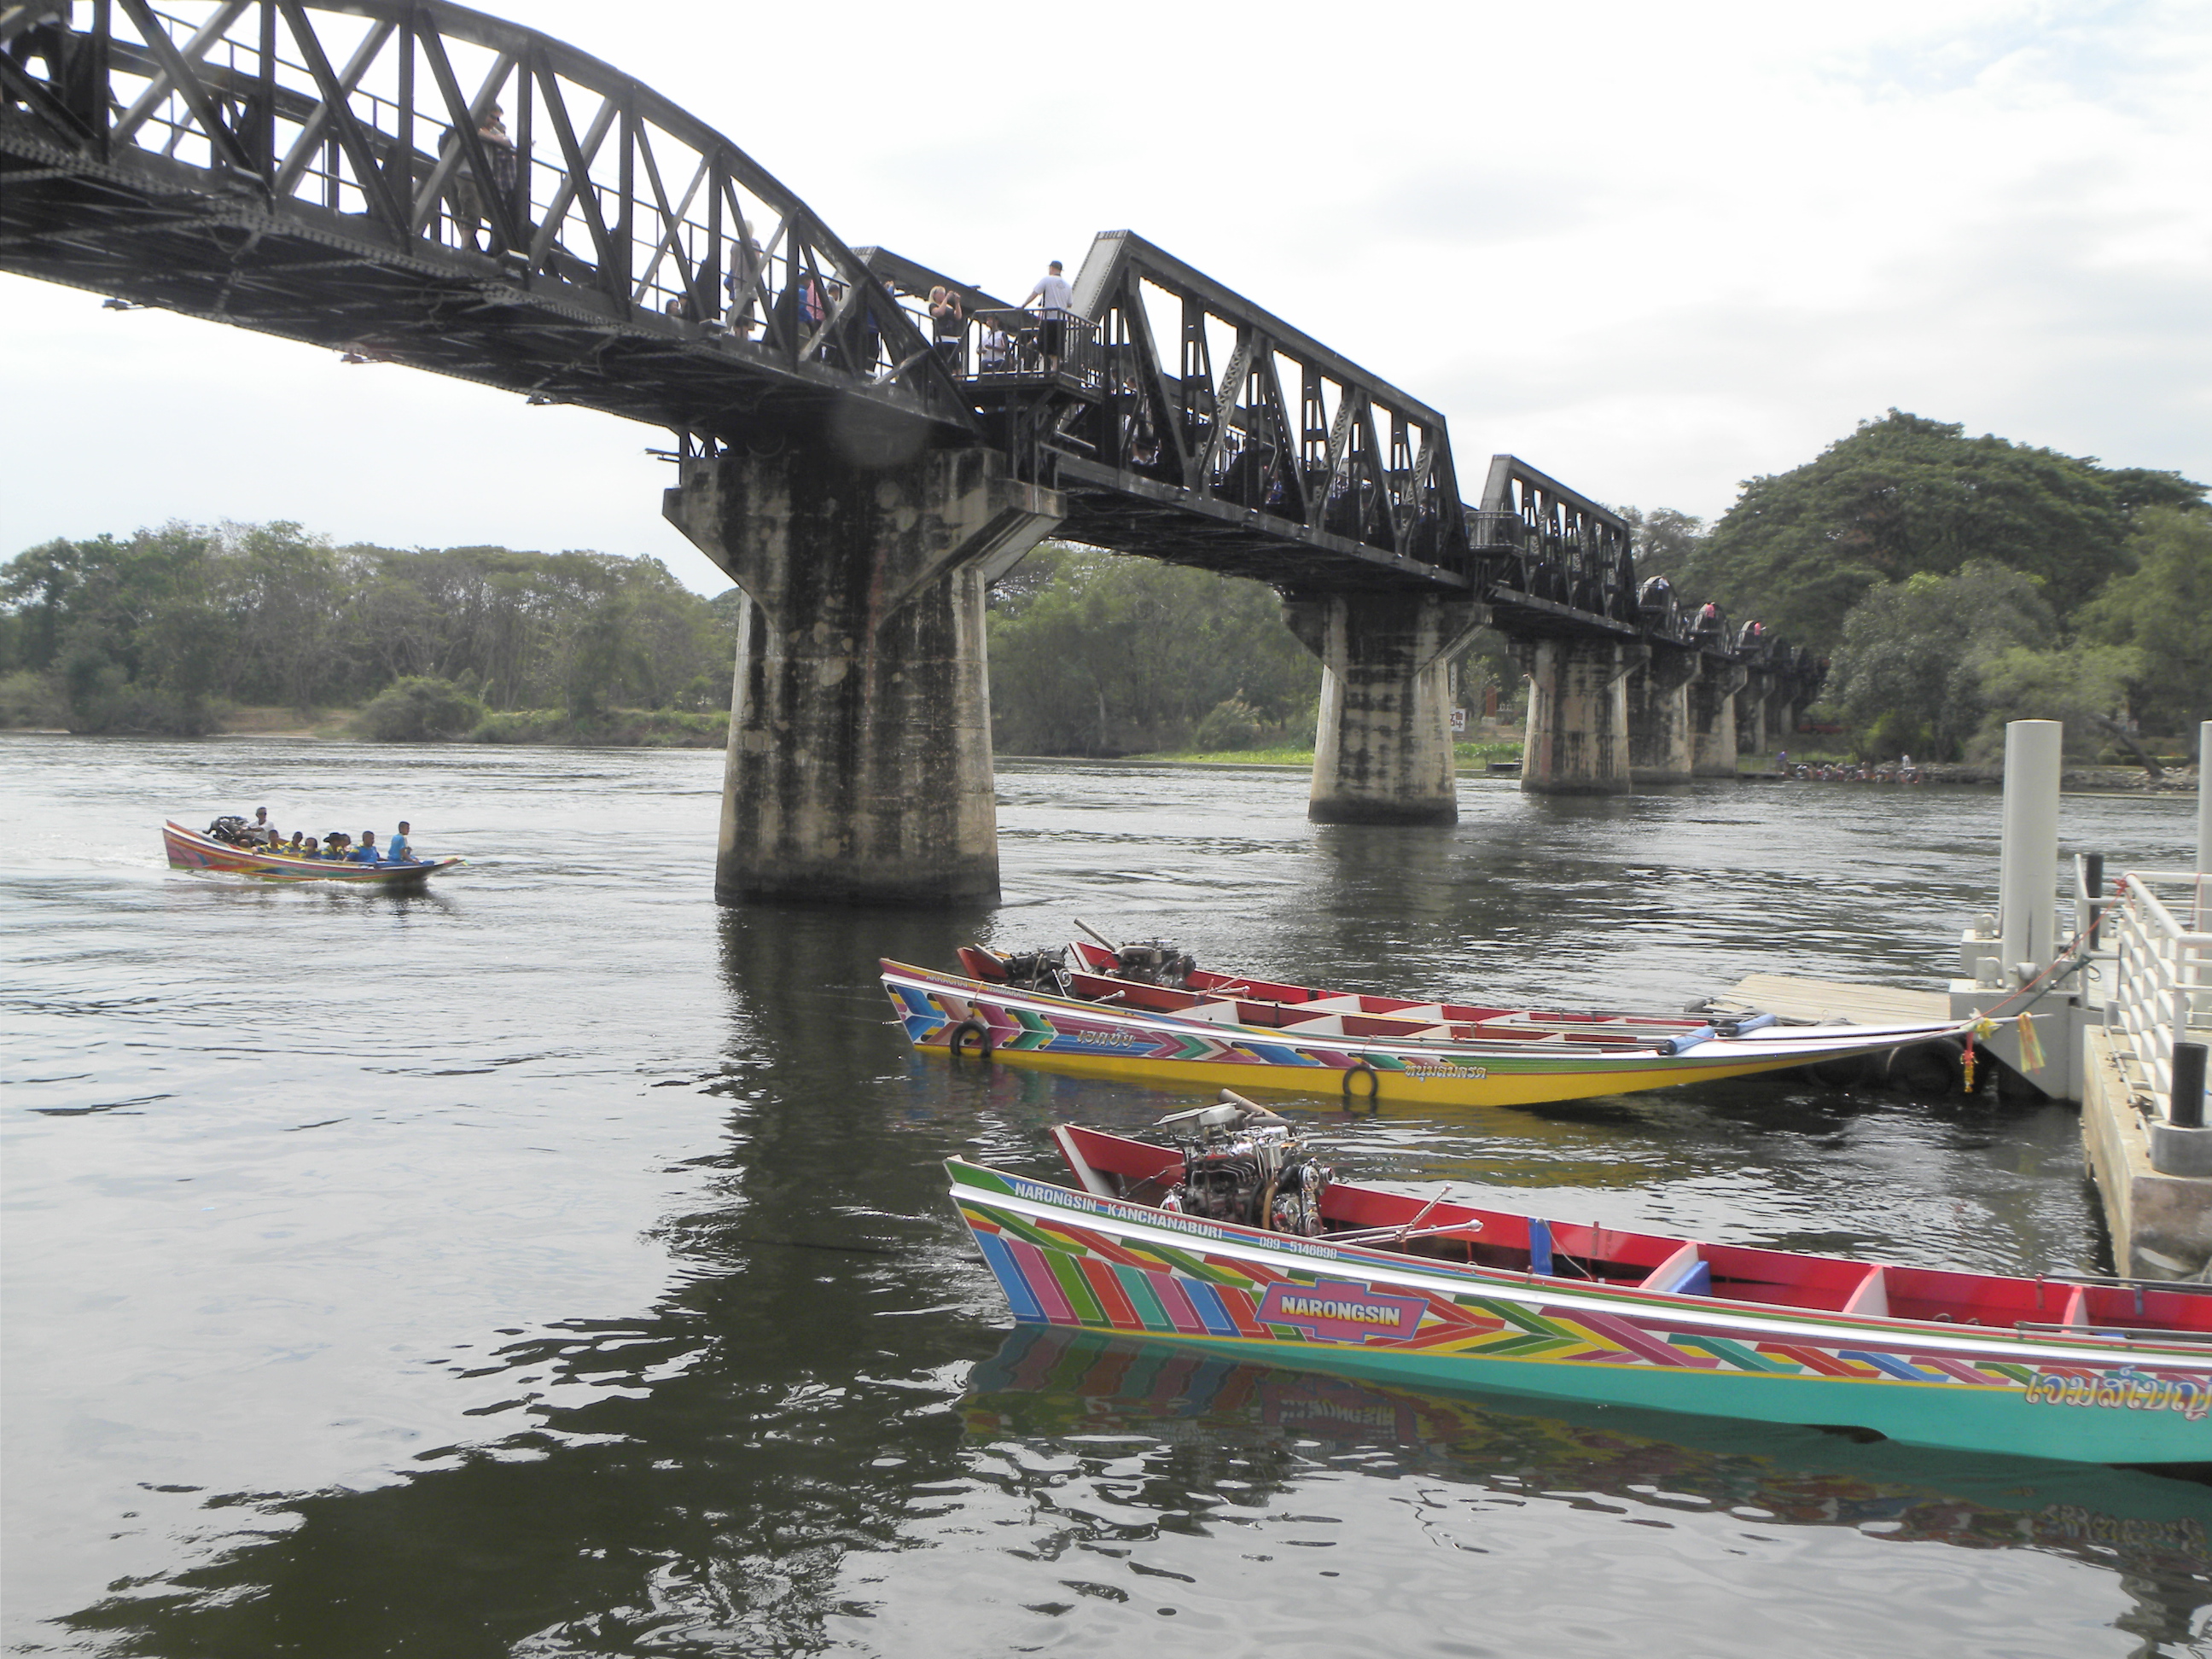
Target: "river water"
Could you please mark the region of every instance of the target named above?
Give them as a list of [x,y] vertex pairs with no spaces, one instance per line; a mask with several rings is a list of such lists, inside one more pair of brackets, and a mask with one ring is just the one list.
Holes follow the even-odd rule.
[[[945,965],[960,942],[1053,942],[1083,918],[1114,935],[1175,937],[1206,962],[1283,978],[1443,994],[1670,1007],[1761,970],[1932,985],[1996,886],[1996,796],[1963,790],[1710,785],[1597,803],[1524,799],[1509,781],[1464,780],[1455,830],[1310,826],[1300,774],[1002,763],[1003,903],[933,915],[714,907],[709,892],[720,759],[705,752],[77,740],[0,738],[0,1016],[6,1023],[6,1638],[19,1652],[214,1656],[1339,1654],[1358,1645],[1446,1656],[2212,1655],[2212,1488],[2146,1474],[1928,1453],[1803,1431],[1407,1393],[1019,1335],[946,1206],[939,1160],[955,1152],[1051,1175],[1048,1125],[1070,1117],[1133,1129],[1187,1097],[909,1055],[872,979],[878,955]],[[1984,1270],[2094,1265],[2103,1248],[2069,1109],[1759,1080],[1533,1110],[1347,1117],[1316,1101],[1311,1132],[1358,1177],[1463,1182],[1510,1204],[1534,1187],[1552,1214]],[[157,828],[265,803],[284,829],[415,825],[418,846],[471,860],[422,895],[264,887],[164,870]],[[2069,799],[2067,847],[2171,866],[2193,841],[2189,799]]]

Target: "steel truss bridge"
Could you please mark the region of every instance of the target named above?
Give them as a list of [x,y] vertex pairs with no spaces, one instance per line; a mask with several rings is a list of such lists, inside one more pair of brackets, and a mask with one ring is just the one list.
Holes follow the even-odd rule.
[[[925,446],[997,448],[1018,477],[1060,490],[1071,508],[1060,533],[1113,549],[1266,580],[1287,592],[1411,589],[1480,599],[1509,634],[1668,642],[1765,668],[1799,702],[1816,690],[1821,665],[1765,632],[1637,581],[1622,518],[1508,454],[1491,458],[1470,504],[1441,414],[1130,232],[1097,238],[1065,316],[1025,313],[885,250],[848,247],[805,203],[726,137],[631,77],[563,42],[440,0],[0,0],[0,269],[87,290],[669,428],[684,452],[817,442],[909,453]],[[957,343],[933,340],[925,296],[939,282],[968,297],[975,319]]]

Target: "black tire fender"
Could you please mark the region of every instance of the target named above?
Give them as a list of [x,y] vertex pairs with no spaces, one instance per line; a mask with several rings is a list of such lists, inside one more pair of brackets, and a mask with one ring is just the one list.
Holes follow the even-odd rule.
[[956,1058],[962,1057],[969,1051],[969,1039],[973,1039],[975,1055],[987,1060],[992,1057],[994,1044],[990,1027],[980,1015],[971,1013],[953,1027],[948,1040],[949,1051]]

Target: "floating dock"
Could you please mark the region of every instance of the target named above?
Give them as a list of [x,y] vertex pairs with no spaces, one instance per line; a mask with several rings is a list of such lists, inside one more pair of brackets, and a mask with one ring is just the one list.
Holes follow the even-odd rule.
[[1774,975],[1753,975],[1738,983],[1725,1000],[1731,1004],[1771,1012],[1787,1019],[1801,1019],[1820,1024],[1837,1022],[1872,1024],[1942,1020],[1950,1018],[1949,999],[1944,993]]
[[[2020,1081],[2049,1097],[2079,1103],[2086,1167],[2100,1195],[2118,1273],[2124,1278],[2212,1280],[2212,1128],[2204,1126],[2204,1049],[2212,1038],[2212,721],[2200,727],[2198,840],[2194,871],[2128,869],[2106,893],[2100,860],[2076,860],[2069,938],[2058,934],[2057,919],[2060,727],[2036,720],[2008,726],[2000,905],[1960,939],[1960,975],[1939,992],[1760,974],[1741,981],[1719,1003],[1810,1021],[1867,1024],[1989,1016],[1996,1023],[1976,1045]],[[2018,1014],[2032,1012],[2033,1035],[2024,1040]]]

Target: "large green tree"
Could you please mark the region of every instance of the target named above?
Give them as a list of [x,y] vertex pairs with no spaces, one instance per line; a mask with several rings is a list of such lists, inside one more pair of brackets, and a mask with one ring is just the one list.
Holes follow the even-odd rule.
[[2049,649],[2056,637],[2055,620],[2037,580],[1999,565],[1977,562],[1948,577],[1923,572],[1869,592],[1851,612],[1827,683],[1826,696],[1857,734],[1861,750],[1873,757],[1911,752],[1924,759],[1947,760],[1959,757],[1988,713],[1983,676],[1989,663],[2017,648],[2035,653]]
[[1258,722],[1279,725],[1301,718],[1319,694],[1320,666],[1284,625],[1278,595],[1263,584],[1085,548],[1048,545],[1032,554],[994,593],[988,638],[994,741],[1006,752],[1102,754],[1170,746],[1186,741],[1207,714],[1224,703],[1243,706]]
[[2045,597],[2061,616],[2070,615],[2129,564],[2124,548],[2136,516],[2148,508],[2201,501],[2204,489],[2172,473],[2102,467],[2098,462],[1987,435],[1969,439],[1962,427],[1892,410],[1791,471],[1750,479],[1676,581],[1683,592],[1718,599],[1737,615],[1756,615],[1796,641],[1826,651],[1843,639],[1844,617],[1873,589],[1921,574],[1948,575],[1977,562],[2002,565],[2040,579]]
[[1645,511],[1630,505],[1616,509],[1630,526],[1632,556],[1640,579],[1665,575],[1678,592],[1682,592],[1684,577],[1696,569],[1702,557],[1707,530],[1703,520],[1668,507]]
[[2155,505],[2142,513],[2139,529],[2127,547],[2135,568],[2112,580],[2083,613],[2083,629],[2094,638],[2136,648],[2140,657],[2130,686],[2137,714],[2148,729],[2163,735],[2191,735],[2197,723],[2212,718],[2212,512]]

